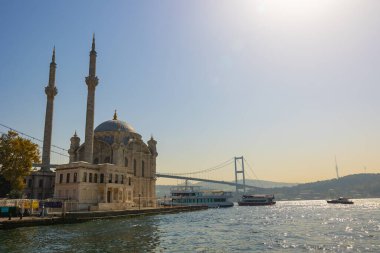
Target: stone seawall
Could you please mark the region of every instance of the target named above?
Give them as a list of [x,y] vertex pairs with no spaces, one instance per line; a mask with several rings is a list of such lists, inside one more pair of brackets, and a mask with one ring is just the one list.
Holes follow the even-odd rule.
[[166,214],[183,212],[203,210],[207,209],[207,206],[183,206],[181,207],[170,207],[158,208],[140,209],[142,210],[134,209],[130,210],[110,211],[97,211],[75,212],[69,212],[62,216],[36,217],[23,217],[23,219],[16,218],[12,218],[12,220],[8,220],[7,218],[0,218],[0,229],[10,229],[23,227],[38,226],[52,225],[59,224],[63,224],[78,223],[96,219],[124,218],[145,215],[151,215]]

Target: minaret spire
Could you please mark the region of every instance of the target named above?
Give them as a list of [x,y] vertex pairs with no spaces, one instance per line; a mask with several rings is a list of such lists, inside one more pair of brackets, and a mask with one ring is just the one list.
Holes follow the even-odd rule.
[[48,86],[51,87],[55,87],[55,73],[56,69],[55,56],[55,46],[54,46],[52,54],[52,59],[50,65],[49,77],[49,81]]
[[95,33],[93,33],[92,46],[92,51],[95,51]]
[[86,116],[85,140],[85,161],[90,162],[88,163],[93,163],[93,153],[94,131],[94,116],[95,94],[95,89],[98,83],[98,79],[96,75],[96,60],[97,54],[95,50],[95,34],[93,34],[92,48],[90,52],[89,73],[85,80],[88,87],[87,105]]
[[42,160],[42,164],[41,171],[50,171],[50,166],[49,168],[50,162],[51,145],[52,131],[53,115],[54,105],[54,97],[58,94],[57,89],[55,86],[55,75],[56,71],[55,54],[55,46],[53,49],[52,60],[50,64],[49,77],[49,83],[45,88],[45,92],[47,96],[47,101],[45,119],[44,138],[43,143]]
[[113,120],[117,120],[117,110],[115,110],[114,113]]
[[52,61],[52,63],[55,63],[55,45],[53,48]]
[[89,76],[94,77],[96,76],[96,62],[97,52],[95,50],[95,32],[93,35],[92,44],[92,48],[90,52],[90,56],[89,71]]

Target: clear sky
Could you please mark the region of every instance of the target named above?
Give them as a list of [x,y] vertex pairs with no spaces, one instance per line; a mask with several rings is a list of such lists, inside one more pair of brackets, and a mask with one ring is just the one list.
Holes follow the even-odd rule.
[[[83,142],[84,136],[87,88],[84,79],[87,75],[92,33],[96,33],[98,87],[96,91],[95,125],[112,118],[114,109],[118,109],[119,119],[129,122],[147,141],[152,133],[158,142],[157,170],[161,172],[184,172],[205,169],[236,156],[244,155],[260,179],[287,182],[307,182],[332,178],[335,174],[335,154],[342,175],[365,172],[380,173],[380,0],[286,0],[230,1],[214,0],[174,1],[13,1],[1,0],[0,5],[0,122],[42,139],[46,101],[44,89],[48,81],[48,72],[52,48],[56,45],[57,81],[58,94],[55,100],[53,144],[69,149],[69,139],[76,129]],[[68,161],[60,156],[53,156],[53,162],[63,163]],[[233,179],[233,166],[224,175]]]

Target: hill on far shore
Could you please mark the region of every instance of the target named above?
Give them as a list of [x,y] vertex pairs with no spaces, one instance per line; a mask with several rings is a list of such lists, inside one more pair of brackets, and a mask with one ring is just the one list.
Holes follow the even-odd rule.
[[[253,180],[246,180],[246,184],[252,185],[258,187],[253,191],[248,191],[247,194],[274,194],[277,200],[320,199],[327,199],[336,198],[340,196],[351,198],[380,198],[380,173],[372,174],[368,173],[366,174],[357,174],[345,176],[340,178],[301,184],[292,184]],[[236,187],[219,184],[212,184],[201,182],[192,184],[198,186],[202,186],[201,189],[214,189],[234,192]],[[156,185],[157,197],[170,196],[170,186],[166,185]]]
[[[296,183],[289,183],[275,182],[262,180],[258,180],[246,179],[246,184],[249,185],[263,188],[284,187],[289,187],[297,185]],[[223,184],[210,183],[206,182],[200,182],[188,181],[189,185],[197,186],[201,186],[201,190],[215,190],[230,191],[234,192],[236,187]],[[176,186],[174,185],[156,185],[157,196],[160,197],[166,196],[170,196],[170,187]],[[242,180],[238,180],[239,183],[242,183]],[[183,183],[179,185],[184,185],[184,183]]]
[[275,194],[276,199],[281,200],[308,199],[325,199],[336,198],[340,196],[351,198],[375,198],[380,197],[380,174],[355,174],[342,177],[341,178],[296,185],[292,187],[279,187],[268,189],[259,188],[253,193],[271,193]]

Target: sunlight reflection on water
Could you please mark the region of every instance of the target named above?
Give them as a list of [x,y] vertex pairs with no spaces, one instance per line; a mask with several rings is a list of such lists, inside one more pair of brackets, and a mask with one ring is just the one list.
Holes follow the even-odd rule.
[[212,209],[194,212],[133,218],[128,219],[98,220],[80,224],[75,224],[25,228],[6,231],[0,231],[0,252],[149,252],[250,252],[255,251],[282,252],[318,251],[341,252],[351,251],[380,252],[380,199],[355,200],[355,205],[329,205],[324,201],[279,201],[275,206],[261,207],[235,207],[223,209]]

